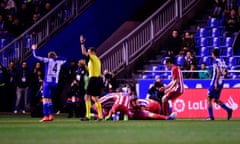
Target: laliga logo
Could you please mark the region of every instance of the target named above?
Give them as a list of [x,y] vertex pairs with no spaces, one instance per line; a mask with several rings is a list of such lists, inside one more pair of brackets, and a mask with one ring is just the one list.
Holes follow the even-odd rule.
[[185,103],[183,99],[177,99],[174,103],[174,107],[176,112],[183,112],[185,108]]
[[231,110],[237,110],[238,108],[238,104],[233,100],[232,96],[230,96],[226,105],[231,108],[233,109]]

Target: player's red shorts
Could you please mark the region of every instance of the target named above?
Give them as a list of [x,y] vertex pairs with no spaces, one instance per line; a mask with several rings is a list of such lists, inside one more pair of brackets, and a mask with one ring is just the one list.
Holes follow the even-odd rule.
[[166,94],[167,99],[174,100],[180,96],[181,95],[183,94],[178,91],[173,90],[169,90]]
[[161,110],[161,106],[160,105],[157,101],[151,100],[149,100],[149,104],[147,106],[147,110],[150,112],[154,113],[158,113],[159,114]]

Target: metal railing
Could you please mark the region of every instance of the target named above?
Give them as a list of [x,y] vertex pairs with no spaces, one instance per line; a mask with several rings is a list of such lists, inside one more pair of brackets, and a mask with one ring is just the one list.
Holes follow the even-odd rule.
[[100,56],[102,63],[102,68],[106,68],[115,73],[118,74],[123,70],[130,64],[134,62],[141,56],[151,47],[155,40],[159,39],[168,29],[172,28],[173,24],[180,18],[186,14],[192,7],[197,5],[201,0],[181,0],[183,1],[175,0],[169,0],[163,5],[154,13],[134,30]]
[[11,61],[20,62],[24,60],[30,56],[31,54],[31,45],[34,43],[39,45],[39,47],[45,43],[48,39],[65,25],[70,22],[75,18],[91,4],[96,0],[63,0],[47,14],[43,17],[35,24],[33,25],[18,37],[1,49],[0,50],[0,63],[2,63],[5,67]]

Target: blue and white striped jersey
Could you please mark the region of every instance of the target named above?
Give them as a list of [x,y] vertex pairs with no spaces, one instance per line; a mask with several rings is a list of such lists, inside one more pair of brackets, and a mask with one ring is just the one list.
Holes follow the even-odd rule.
[[217,78],[217,73],[218,71],[217,70],[219,66],[221,74],[221,75],[217,83],[220,85],[223,84],[224,75],[224,71],[228,68],[227,67],[224,60],[219,58],[218,58],[214,60],[213,63],[213,74],[212,79],[210,85],[210,87],[214,87],[214,83],[216,82]]
[[67,61],[66,58],[60,57],[59,56],[56,58],[50,58],[38,56],[37,56],[36,52],[37,54],[36,50],[33,50],[33,56],[37,59],[45,64],[45,73],[44,82],[56,84],[58,84],[60,71],[61,70],[61,66]]

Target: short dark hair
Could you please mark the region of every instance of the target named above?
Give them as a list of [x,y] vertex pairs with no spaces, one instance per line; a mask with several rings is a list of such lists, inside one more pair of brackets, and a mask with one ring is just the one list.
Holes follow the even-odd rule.
[[214,55],[214,56],[218,57],[220,54],[220,50],[218,48],[214,48],[212,52]]
[[92,52],[96,52],[96,49],[93,47],[89,47],[89,50]]
[[170,63],[173,64],[173,59],[169,57],[166,57],[165,60],[166,63]]

